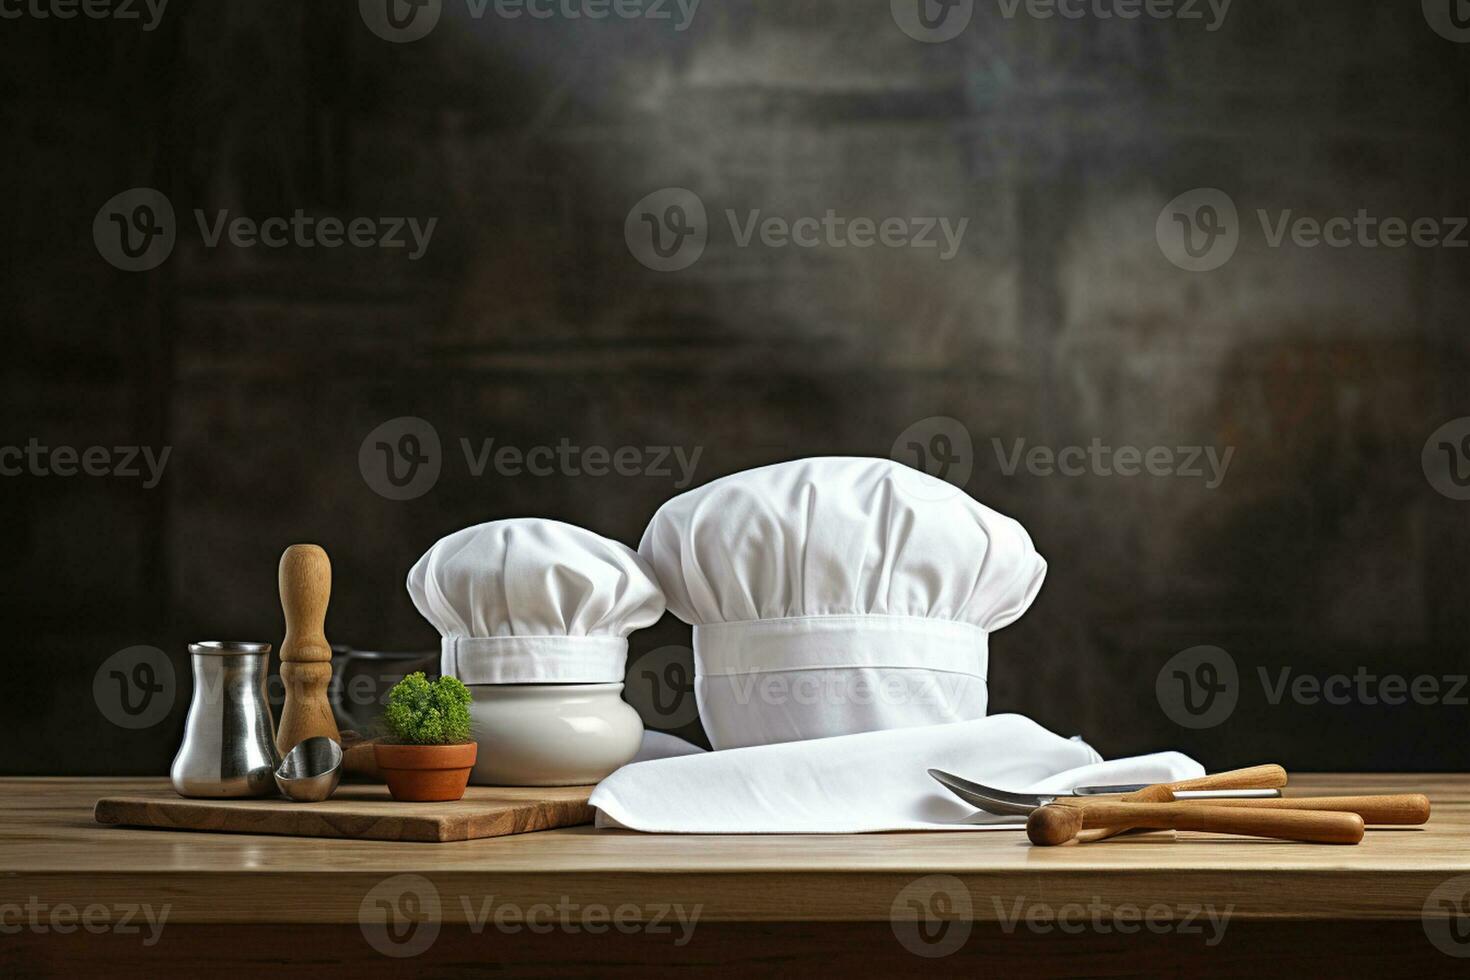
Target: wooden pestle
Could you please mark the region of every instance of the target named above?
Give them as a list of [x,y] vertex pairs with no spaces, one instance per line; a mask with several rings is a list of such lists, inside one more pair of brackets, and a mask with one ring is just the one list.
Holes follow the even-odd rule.
[[[1245,789],[1278,789],[1287,786],[1288,775],[1282,766],[1274,764],[1264,764],[1175,782],[1152,785],[1121,797],[1121,801],[1163,803],[1172,801],[1174,791]],[[1088,832],[1084,839],[1090,842],[1104,839],[1128,831],[1126,825]]]
[[326,552],[315,544],[295,544],[286,549],[279,563],[278,582],[286,629],[285,636],[280,646],[281,674],[285,689],[285,698],[276,740],[277,748],[283,756],[299,742],[309,737],[324,735],[340,743],[341,737],[330,706],[327,692],[332,673],[331,650],[324,633],[324,622],[331,591],[331,566]]
[[1116,827],[1177,830],[1255,836],[1314,843],[1357,844],[1364,834],[1364,821],[1358,814],[1349,812],[1223,807],[1190,802],[1160,803],[1090,802],[1084,806],[1054,804],[1037,808],[1027,820],[1027,834],[1032,843],[1039,846],[1053,846],[1070,842],[1083,830],[1111,829]]

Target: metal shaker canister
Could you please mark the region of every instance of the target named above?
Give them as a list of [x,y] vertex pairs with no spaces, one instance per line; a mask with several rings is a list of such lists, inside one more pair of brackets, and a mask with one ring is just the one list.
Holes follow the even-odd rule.
[[182,796],[219,798],[262,796],[276,793],[274,771],[280,760],[274,742],[274,722],[267,697],[266,686],[271,645],[267,643],[213,641],[189,644],[194,679],[193,693],[181,746],[171,765],[170,777],[174,789]]

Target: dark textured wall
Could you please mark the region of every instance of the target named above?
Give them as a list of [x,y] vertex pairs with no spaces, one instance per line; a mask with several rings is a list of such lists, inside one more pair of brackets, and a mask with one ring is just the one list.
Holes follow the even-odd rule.
[[[427,649],[437,641],[402,589],[405,570],[439,534],[491,518],[539,513],[634,543],[678,475],[472,474],[460,444],[697,449],[694,482],[792,456],[937,451],[976,498],[1024,522],[1052,569],[1032,612],[992,640],[992,710],[1019,710],[1114,755],[1177,746],[1215,768],[1273,759],[1298,768],[1465,769],[1467,646],[1467,506],[1448,467],[1470,422],[1431,438],[1443,423],[1468,416],[1465,247],[1272,244],[1256,213],[1439,220],[1469,214],[1470,51],[1431,3],[1236,0],[1214,31],[1206,19],[1040,19],[982,0],[953,40],[919,43],[885,1],[705,2],[683,19],[511,19],[448,0],[431,34],[406,44],[379,39],[352,2],[170,2],[152,31],[133,21],[23,17],[2,23],[4,446],[169,448],[162,479],[57,474],[29,464],[0,480],[12,743],[4,772],[161,772],[176,745],[188,699],[188,639],[281,637],[274,565],[287,543],[318,541],[335,561],[329,637],[360,648]],[[193,214],[438,219],[422,257],[409,248],[209,245]],[[825,216],[969,219],[958,248],[741,245],[726,218]],[[1207,447],[1232,456],[1224,477],[1050,473],[1039,463],[1006,472],[1017,438],[1029,447]],[[160,721],[135,730],[111,723],[93,679],[115,652],[141,644],[165,651],[178,678]],[[706,208],[704,253],[684,269],[656,272],[635,256],[642,198],[682,187]],[[123,271],[104,202],[137,186],[160,190],[175,211],[173,252],[151,271]],[[1169,658],[1202,644],[1224,649],[1238,671],[1233,710],[1197,729],[1178,722]],[[1169,236],[1176,214],[1204,222],[1198,188],[1219,188],[1236,208],[1237,251],[1218,269],[1192,272]],[[425,420],[441,442],[439,478],[411,500],[391,500],[370,432],[397,448],[405,416]],[[1324,681],[1334,674],[1436,678],[1439,695],[1390,706],[1368,680],[1338,705],[1270,694],[1283,668]],[[688,642],[687,628],[670,619],[633,640],[635,655]],[[667,193],[644,208],[658,221],[690,196]]]

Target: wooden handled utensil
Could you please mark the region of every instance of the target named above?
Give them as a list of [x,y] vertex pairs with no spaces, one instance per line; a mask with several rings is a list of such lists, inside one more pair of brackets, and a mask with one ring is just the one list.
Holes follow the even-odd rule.
[[1366,824],[1395,825],[1419,825],[1427,822],[1430,812],[1430,800],[1422,794],[1396,794],[1388,795],[1254,799],[1221,799],[1208,801],[1211,807],[1242,807],[1252,809],[1276,810],[1285,809],[1311,811],[1335,811],[1357,813]]
[[[1284,768],[1276,764],[1264,764],[1190,779],[1153,785],[1120,798],[1122,802],[1163,803],[1172,802],[1174,791],[1245,789],[1278,789],[1287,786],[1288,777]],[[1094,842],[1131,830],[1125,825],[1089,831],[1084,840]]]
[[1195,778],[1150,786],[1133,794],[1128,794],[1128,799],[1156,794],[1161,789],[1175,791],[1282,788],[1288,784],[1288,777],[1284,768],[1276,764],[1264,764],[1245,768],[1207,775]]
[[277,747],[282,757],[304,738],[321,735],[340,743],[341,736],[330,706],[327,692],[332,673],[331,648],[324,634],[324,622],[331,591],[331,566],[326,552],[315,544],[295,544],[286,549],[279,563],[278,582],[286,629],[280,648],[281,675],[285,688],[285,700],[277,733]]
[[1350,812],[1239,808],[1190,803],[1145,803],[1092,801],[1085,805],[1053,804],[1039,808],[1027,819],[1027,834],[1032,843],[1039,846],[1053,846],[1073,841],[1083,830],[1108,830],[1140,828],[1160,830],[1166,829],[1264,837],[1303,842],[1339,844],[1357,844],[1364,834],[1364,821],[1358,814]]

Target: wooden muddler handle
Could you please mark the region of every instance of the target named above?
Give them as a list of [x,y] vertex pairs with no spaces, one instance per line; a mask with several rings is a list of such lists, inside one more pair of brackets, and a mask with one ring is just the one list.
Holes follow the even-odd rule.
[[1260,809],[1286,809],[1316,811],[1335,811],[1356,813],[1368,824],[1393,825],[1419,825],[1427,822],[1430,812],[1430,801],[1423,794],[1397,794],[1358,796],[1281,798],[1271,799],[1225,799],[1198,801],[1212,807],[1222,807]]
[[[1266,788],[1280,788],[1286,786],[1288,781],[1287,772],[1278,764],[1264,764],[1170,783],[1153,785],[1120,798],[1125,802],[1168,802],[1173,800],[1172,791],[1215,790]],[[1124,826],[1091,832],[1087,839],[1092,842],[1125,832],[1131,828]]]
[[285,689],[285,698],[276,740],[278,750],[283,756],[300,741],[312,736],[325,735],[340,743],[341,736],[330,706],[327,690],[332,675],[331,648],[324,634],[324,622],[331,591],[331,566],[326,552],[315,544],[297,544],[285,549],[278,568],[278,584],[285,621],[285,637],[280,646],[281,674]]
[[1092,803],[1083,807],[1052,805],[1039,808],[1031,814],[1027,824],[1028,837],[1038,846],[1052,846],[1070,841],[1082,830],[1119,827],[1161,829],[1266,837],[1293,841],[1339,844],[1357,844],[1363,836],[1364,824],[1360,815],[1348,812],[1237,808],[1188,803],[1161,803]]

